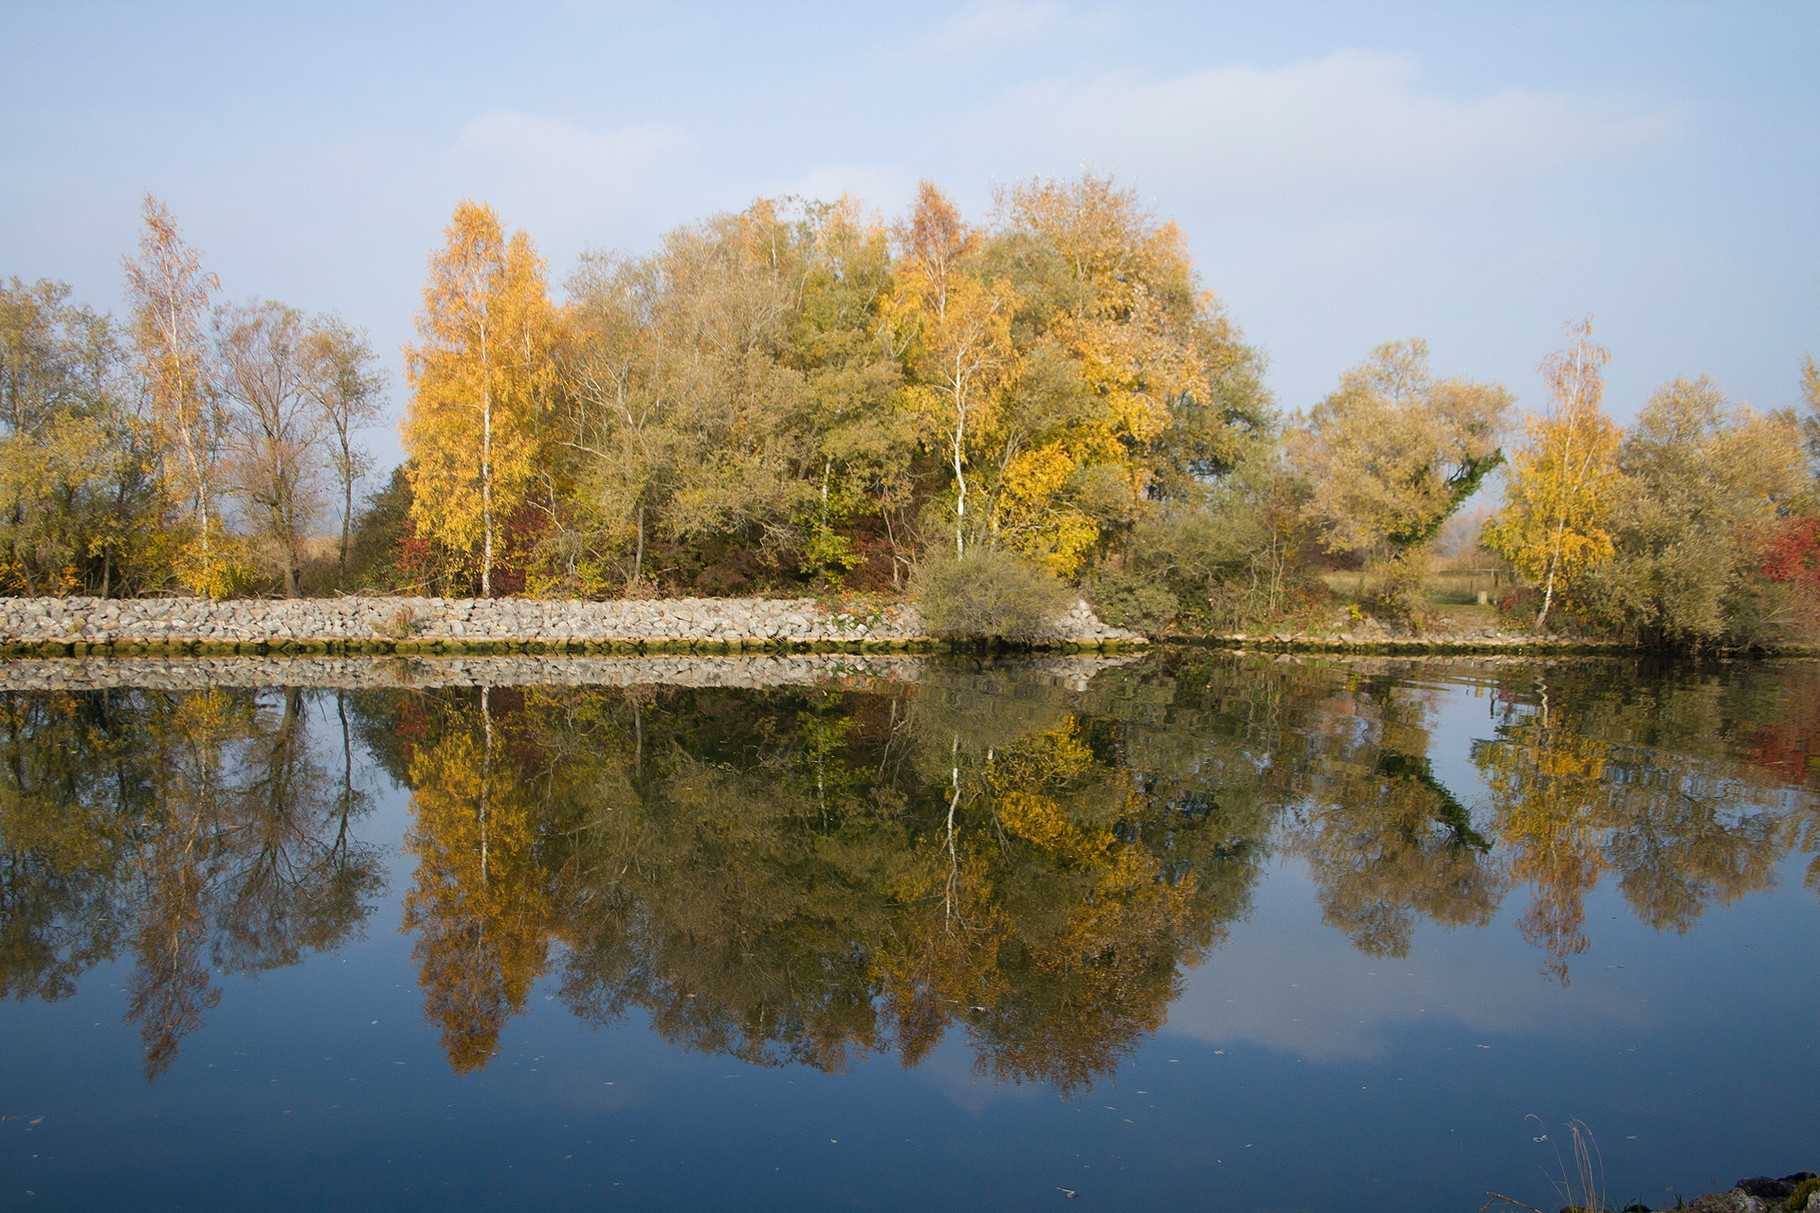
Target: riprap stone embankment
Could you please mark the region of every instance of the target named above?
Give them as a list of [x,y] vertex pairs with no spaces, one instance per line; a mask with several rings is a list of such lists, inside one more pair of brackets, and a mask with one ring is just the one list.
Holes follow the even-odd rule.
[[[263,651],[482,651],[538,645],[575,649],[704,649],[712,651],[828,646],[894,649],[929,641],[914,604],[825,608],[815,599],[530,600],[343,596],[325,599],[265,600],[38,598],[0,598],[0,642],[19,652],[61,646],[74,655],[178,648],[208,652]],[[1142,635],[1104,625],[1082,601],[1055,622],[1039,642],[1085,646],[1142,643]]]

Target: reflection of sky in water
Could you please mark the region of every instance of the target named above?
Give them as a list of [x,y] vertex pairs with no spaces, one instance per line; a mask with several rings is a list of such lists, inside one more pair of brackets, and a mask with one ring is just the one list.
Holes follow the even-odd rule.
[[[1475,1031],[1505,1033],[1551,1032],[1572,1034],[1588,1023],[1639,1025],[1649,1017],[1643,1002],[1632,990],[1584,976],[1562,991],[1535,973],[1536,951],[1519,937],[1510,921],[1522,904],[1502,910],[1492,925],[1481,930],[1449,930],[1423,926],[1404,959],[1366,956],[1355,950],[1341,933],[1323,924],[1315,892],[1295,860],[1272,869],[1258,891],[1254,912],[1228,943],[1188,976],[1185,993],[1171,1007],[1167,1031],[1214,1044],[1248,1042],[1318,1062],[1382,1059],[1394,1031],[1442,1020]],[[1579,957],[1581,971],[1598,963],[1596,950]]]
[[[498,1056],[481,1072],[453,1075],[424,1016],[408,935],[397,929],[412,867],[401,845],[412,818],[406,793],[387,789],[359,833],[388,849],[390,880],[360,939],[256,978],[217,976],[225,995],[164,1076],[143,1082],[139,1035],[121,1020],[127,963],[101,963],[66,1001],[0,1003],[0,1209],[49,1208],[1043,1208],[1077,1191],[1081,1208],[1478,1209],[1490,1188],[1552,1209],[1561,1123],[1577,1116],[1597,1134],[1612,1199],[1661,1205],[1752,1173],[1815,1166],[1820,901],[1801,885],[1807,855],[1784,859],[1778,889],[1706,909],[1690,932],[1652,931],[1607,879],[1586,898],[1587,948],[1564,989],[1538,972],[1543,955],[1516,930],[1529,893],[1518,884],[1483,930],[1417,924],[1405,959],[1363,955],[1329,925],[1301,859],[1269,859],[1247,916],[1184,982],[1163,1029],[1112,1075],[1069,1100],[1040,1085],[1000,1086],[978,1075],[964,1028],[956,1025],[915,1070],[875,1055],[836,1075],[797,1066],[765,1068],[670,1047],[636,1013],[598,1031],[575,1020],[546,976],[498,1040]],[[1487,690],[1439,683],[1424,689],[1432,773],[1483,823],[1487,809],[1470,743],[1493,735]]]
[[[1423,922],[1405,959],[1361,955],[1340,931],[1324,924],[1316,889],[1299,859],[1275,861],[1257,893],[1253,911],[1224,947],[1188,976],[1184,995],[1171,1006],[1168,1031],[1214,1044],[1249,1042],[1317,1062],[1380,1059],[1392,1028],[1433,1017],[1485,1032],[1568,1031],[1588,1021],[1638,1023],[1648,1014],[1634,989],[1580,977],[1565,992],[1537,977],[1535,950],[1518,936],[1512,921],[1525,904],[1522,888],[1507,895],[1495,921],[1484,929],[1445,930]],[[1491,686],[1431,682],[1399,686],[1398,697],[1427,704],[1428,756],[1436,779],[1462,801],[1482,828],[1488,819],[1485,790],[1472,759],[1472,743],[1494,736]],[[1595,960],[1592,952],[1577,959],[1580,973]],[[1357,716],[1340,722],[1356,731],[1365,725]],[[1607,917],[1630,919],[1619,905]],[[1595,939],[1604,932],[1596,920],[1589,924]]]

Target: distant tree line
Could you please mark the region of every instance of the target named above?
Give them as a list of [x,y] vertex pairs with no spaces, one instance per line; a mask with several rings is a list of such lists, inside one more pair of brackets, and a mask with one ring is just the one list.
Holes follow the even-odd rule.
[[[334,316],[311,317],[276,301],[218,304],[219,282],[184,241],[165,206],[148,196],[138,254],[124,259],[129,316],[122,322],[69,301],[69,287],[49,281],[0,283],[0,585],[11,593],[128,596],[182,590],[219,596],[260,592],[303,593],[308,543],[332,494],[350,514],[354,491],[369,462],[354,433],[380,415],[384,386],[367,337]],[[339,552],[310,588],[331,589],[347,581],[345,525]]]
[[[1089,175],[1001,188],[987,220],[975,224],[926,181],[906,215],[890,223],[856,204],[768,200],[673,231],[645,256],[588,253],[554,299],[543,259],[488,206],[462,202],[431,259],[414,343],[406,347],[405,464],[359,503],[355,491],[372,466],[356,432],[381,416],[385,386],[364,333],[271,301],[229,306],[164,207],[148,196],[139,253],[128,258],[125,323],[70,303],[67,286],[14,281],[0,289],[0,575],[11,593],[311,593],[334,589],[545,596],[920,591],[929,598],[1037,582],[1078,587],[1106,618],[1157,632],[1227,628],[1335,609],[1321,572],[1357,570],[1367,610],[1420,625],[1439,530],[1504,462],[1514,400],[1502,386],[1432,376],[1423,340],[1382,344],[1308,411],[1282,414],[1263,384],[1264,359],[1200,282],[1180,231],[1108,179]],[[1551,398],[1514,449],[1484,542],[1525,584],[1505,606],[1543,626],[1583,628],[1676,647],[1776,641],[1820,627],[1819,375],[1805,364],[1806,417],[1733,405],[1705,379],[1666,385],[1624,434],[1601,411],[1603,363],[1586,320],[1543,366]]]

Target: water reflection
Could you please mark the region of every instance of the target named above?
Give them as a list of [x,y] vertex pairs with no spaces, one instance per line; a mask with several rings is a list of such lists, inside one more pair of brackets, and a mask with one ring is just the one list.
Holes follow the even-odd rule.
[[[360,928],[382,886],[381,857],[349,828],[368,807],[357,772],[366,759],[412,790],[401,928],[411,936],[425,1011],[456,1071],[482,1069],[544,975],[577,1017],[600,1026],[636,1012],[676,1045],[762,1064],[838,1069],[878,1052],[914,1067],[953,1030],[965,1034],[980,1075],[1072,1091],[1111,1071],[1162,1023],[1185,973],[1244,919],[1267,858],[1287,855],[1307,866],[1325,922],[1367,955],[1406,956],[1420,924],[1482,929],[1511,895],[1527,901],[1517,925],[1547,979],[1565,984],[1587,941],[1584,901],[1600,880],[1613,880],[1639,918],[1660,930],[1689,931],[1706,909],[1768,886],[1782,857],[1820,842],[1814,795],[1820,688],[1809,665],[1660,670],[1608,662],[1499,669],[1372,662],[1309,664],[1187,655],[1100,672],[1085,689],[1008,667],[932,666],[916,684],[745,691],[680,687],[13,693],[0,697],[0,987],[13,997],[58,999],[97,962],[130,957],[129,1014],[144,1035],[147,1077],[161,1073],[220,997],[212,971],[260,972],[336,946]],[[1470,755],[1477,782],[1437,770],[1433,736],[1464,687],[1486,696],[1492,717]]]
[[365,810],[345,730],[338,776],[309,743],[301,691],[268,695],[219,690],[199,693],[109,692],[82,695],[5,693],[0,699],[0,989],[16,997],[64,998],[85,970],[124,951],[134,963],[127,985],[128,1015],[143,1035],[147,1079],[167,1069],[186,1036],[220,1000],[212,971],[247,974],[296,963],[304,954],[337,946],[360,926],[382,881],[380,856],[353,838],[349,824]]

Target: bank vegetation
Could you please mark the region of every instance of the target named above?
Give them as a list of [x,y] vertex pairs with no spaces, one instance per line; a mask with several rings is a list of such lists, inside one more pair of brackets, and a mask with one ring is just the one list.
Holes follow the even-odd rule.
[[[925,182],[907,213],[889,221],[848,197],[832,203],[769,199],[671,231],[648,253],[587,253],[556,290],[534,245],[482,203],[462,202],[430,259],[401,394],[404,464],[380,479],[358,435],[387,416],[388,386],[364,332],[268,299],[232,303],[162,203],[147,196],[140,247],[125,259],[125,319],[80,305],[55,281],[0,283],[0,591],[21,596],[303,596],[352,591],[458,597],[909,596],[959,634],[1011,634],[1082,593],[1105,621],[1159,636],[1262,629],[1351,609],[1418,632],[1432,623],[1437,545],[1490,475],[1501,472],[1502,498],[1466,538],[1466,561],[1497,568],[1500,624],[1672,648],[1785,645],[1820,630],[1820,377],[1810,356],[1800,370],[1801,409],[1752,410],[1703,377],[1666,383],[1623,431],[1603,412],[1604,351],[1583,319],[1541,364],[1550,397],[1525,418],[1503,386],[1436,374],[1422,339],[1390,340],[1367,353],[1322,400],[1285,412],[1264,385],[1265,359],[1199,277],[1180,230],[1109,179],[1087,175],[1006,186],[977,220]],[[1329,587],[1346,573],[1350,604]]]

